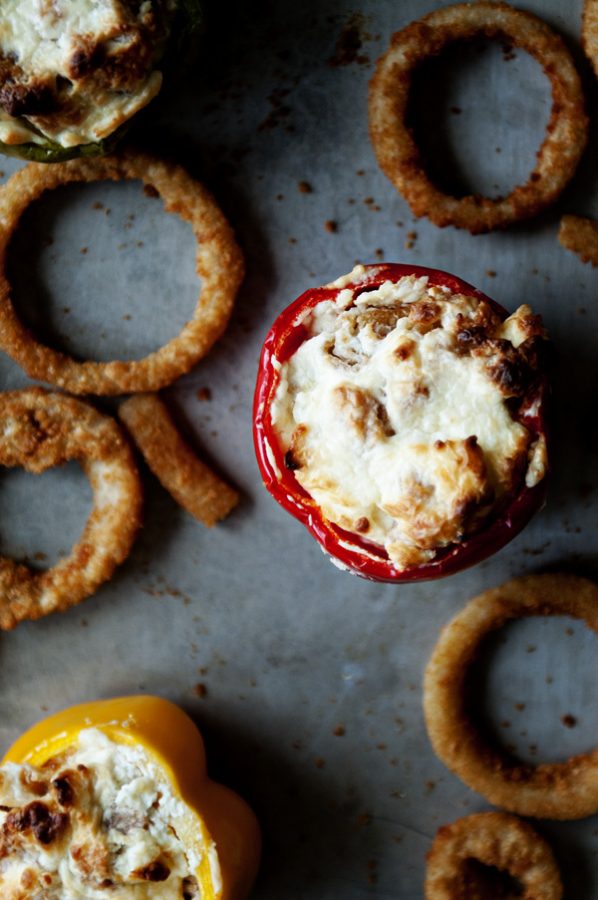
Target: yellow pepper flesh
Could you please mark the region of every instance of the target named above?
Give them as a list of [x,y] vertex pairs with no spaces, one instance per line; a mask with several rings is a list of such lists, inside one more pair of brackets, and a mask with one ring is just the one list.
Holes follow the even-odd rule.
[[8,750],[3,761],[38,766],[75,744],[80,732],[88,728],[98,728],[116,743],[142,747],[155,764],[163,771],[174,792],[197,818],[197,846],[204,850],[213,842],[216,846],[221,884],[214,877],[208,856],[204,851],[196,875],[200,885],[202,900],[245,900],[257,872],[261,843],[259,828],[253,812],[236,793],[208,778],[203,740],[193,721],[176,705],[159,697],[142,695],[87,703],[66,709],[39,722],[21,736]]

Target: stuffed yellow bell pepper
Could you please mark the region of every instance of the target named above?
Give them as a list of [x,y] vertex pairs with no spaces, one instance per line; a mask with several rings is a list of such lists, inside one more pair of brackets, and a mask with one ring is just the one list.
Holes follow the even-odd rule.
[[92,900],[96,898],[159,898],[165,900],[240,900],[247,897],[257,869],[260,846],[259,828],[252,812],[238,795],[207,778],[203,742],[194,724],[180,708],[158,697],[138,696],[83,704],[48,717],[20,737],[7,753],[0,768],[0,853],[4,861],[0,875],[1,898],[42,897],[46,900]]

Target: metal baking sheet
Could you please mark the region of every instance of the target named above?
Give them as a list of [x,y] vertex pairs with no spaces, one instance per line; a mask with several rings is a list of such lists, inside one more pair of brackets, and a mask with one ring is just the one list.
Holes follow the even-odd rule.
[[[441,627],[473,595],[514,575],[558,568],[595,576],[596,471],[598,446],[595,422],[598,275],[556,243],[558,217],[564,212],[598,215],[595,135],[572,187],[546,215],[501,233],[478,236],[417,221],[377,167],[367,135],[367,88],[374,61],[387,47],[391,33],[440,3],[387,0],[291,3],[275,0],[227,8],[206,38],[198,69],[147,116],[138,141],[179,159],[212,188],[235,226],[247,257],[248,273],[228,332],[208,358],[166,393],[198,447],[242,490],[243,503],[226,522],[209,532],[176,506],[146,471],[146,521],[132,554],[110,582],[77,609],[3,634],[0,644],[0,741],[4,749],[27,725],[53,710],[92,698],[145,691],[173,698],[193,716],[206,736],[211,772],[247,796],[260,818],[265,837],[264,860],[253,900],[357,900],[368,897],[414,900],[423,896],[425,854],[439,825],[488,805],[443,768],[430,749],[421,714],[421,673]],[[401,587],[370,584],[334,569],[305,530],[274,503],[261,487],[251,440],[251,402],[260,343],[276,314],[302,291],[381,257],[447,269],[477,285],[510,309],[526,301],[544,316],[558,352],[555,376],[554,471],[548,505],[513,543],[482,565],[440,582]],[[193,308],[197,289],[192,232],[132,183],[65,188],[47,196],[26,214],[9,256],[16,303],[24,318],[56,345],[98,359],[142,355],[176,333]],[[477,190],[494,191],[512,186],[529,172],[550,111],[550,90],[539,65],[520,52],[478,45],[453,52],[426,86],[428,130],[451,172]],[[515,623],[488,647],[481,676],[483,712],[500,738],[529,760],[562,758],[597,744],[596,637],[578,624],[558,619]],[[83,525],[91,494],[76,464],[37,477],[11,470],[0,479],[0,551],[46,564],[68,549]],[[598,819],[575,823],[540,823],[562,866],[568,896],[586,900],[598,896]],[[596,84],[579,44],[581,1],[526,0],[524,6],[552,23],[568,40],[582,71],[591,110],[596,108]],[[0,358],[1,389],[23,386],[28,379],[5,357]],[[0,166],[6,178],[20,163],[2,159]]]

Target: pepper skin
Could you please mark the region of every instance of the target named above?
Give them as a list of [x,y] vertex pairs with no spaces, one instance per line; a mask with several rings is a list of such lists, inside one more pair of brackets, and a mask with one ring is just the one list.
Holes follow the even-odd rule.
[[196,816],[198,841],[201,848],[215,842],[222,886],[215,884],[207,854],[203,853],[200,865],[195,874],[201,887],[202,900],[243,900],[247,897],[258,868],[261,842],[259,829],[255,816],[243,800],[232,791],[208,778],[202,737],[192,721],[177,705],[158,697],[141,695],[93,702],[72,707],[42,720],[18,738],[5,755],[3,763],[10,762],[39,766],[74,743],[82,730],[93,727],[102,731],[114,742],[142,748],[163,773],[177,795]]
[[[286,467],[284,456],[273,428],[270,411],[279,382],[279,368],[309,336],[302,322],[305,312],[323,301],[335,299],[342,288],[328,286],[308,290],[279,315],[266,337],[260,359],[253,411],[255,450],[264,485],[278,503],[305,525],[324,550],[339,567],[370,580],[397,584],[436,579],[458,572],[481,561],[501,549],[523,529],[535,512],[543,506],[546,498],[547,476],[530,489],[524,485],[503,510],[478,531],[460,543],[440,549],[433,560],[401,570],[392,565],[383,548],[341,528],[324,517],[317,503],[301,486],[290,469]],[[369,290],[388,280],[396,281],[406,275],[427,276],[431,285],[446,286],[454,293],[464,293],[486,302],[504,319],[509,316],[506,310],[481,292],[459,278],[443,271],[411,265],[387,263],[367,266],[367,277],[358,283],[345,283],[342,287]],[[536,384],[534,395],[528,402],[529,413],[524,416],[524,425],[535,435],[547,434],[546,411],[548,399],[548,379],[543,375]]]

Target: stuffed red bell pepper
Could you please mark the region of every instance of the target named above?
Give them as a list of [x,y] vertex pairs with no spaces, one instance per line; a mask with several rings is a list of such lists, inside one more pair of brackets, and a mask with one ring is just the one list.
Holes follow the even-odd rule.
[[429,579],[451,574],[494,553],[515,536],[544,501],[548,466],[546,436],[547,340],[540,318],[525,304],[511,314],[460,278],[437,270],[398,264],[357,266],[353,272],[324,287],[307,291],[278,317],[266,339],[261,358],[254,407],[254,438],[263,482],[278,502],[305,524],[337,565],[370,579],[393,582]]

